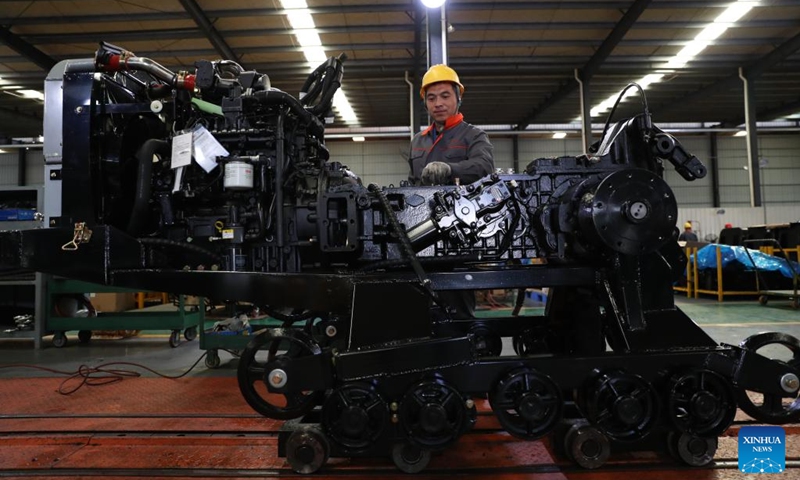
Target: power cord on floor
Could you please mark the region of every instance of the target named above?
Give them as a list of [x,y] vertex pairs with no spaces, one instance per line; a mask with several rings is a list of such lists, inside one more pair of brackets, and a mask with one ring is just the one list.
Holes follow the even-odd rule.
[[[179,379],[190,373],[209,352],[204,352],[185,372],[174,376],[161,373],[144,365],[131,362],[109,362],[93,367],[81,364],[75,372],[66,371],[30,364],[18,364],[0,365],[0,369],[21,368],[29,368],[56,374],[69,376],[59,384],[57,392],[63,395],[70,395],[84,386],[101,386],[119,382],[127,377],[131,378],[141,377],[141,373],[136,371],[109,367],[126,366],[138,368],[154,374],[159,377],[169,379]],[[236,352],[224,350],[236,357],[241,356]]]

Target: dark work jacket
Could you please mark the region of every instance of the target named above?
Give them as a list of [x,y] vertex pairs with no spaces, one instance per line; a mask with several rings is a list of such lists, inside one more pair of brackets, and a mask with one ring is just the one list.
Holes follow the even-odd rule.
[[446,120],[444,130],[438,135],[434,124],[416,135],[412,140],[409,158],[410,170],[409,181],[416,185],[421,185],[421,174],[425,166],[432,162],[443,162],[449,164],[452,170],[451,184],[458,178],[460,184],[468,184],[494,172],[493,149],[486,133],[480,129],[468,123],[463,121],[463,115],[459,113]]

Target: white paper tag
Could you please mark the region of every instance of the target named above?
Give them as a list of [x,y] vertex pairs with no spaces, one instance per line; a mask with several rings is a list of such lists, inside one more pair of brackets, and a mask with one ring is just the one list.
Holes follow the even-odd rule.
[[185,167],[179,167],[179,168],[175,170],[175,174],[174,183],[172,191],[172,193],[175,193],[179,191],[181,187],[182,179]]
[[229,152],[222,146],[204,126],[198,125],[193,131],[193,154],[196,162],[208,173],[217,166],[216,158],[220,156],[228,156]]
[[193,134],[190,132],[173,137],[172,144],[171,167],[173,169],[190,165],[192,156],[192,140]]

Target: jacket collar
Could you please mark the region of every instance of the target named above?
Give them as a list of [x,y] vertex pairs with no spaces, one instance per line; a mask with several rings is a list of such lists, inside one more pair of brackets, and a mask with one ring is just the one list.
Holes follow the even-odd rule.
[[[445,124],[444,131],[454,127],[462,122],[463,122],[463,114],[460,112],[446,119]],[[435,127],[435,123],[433,123],[422,132],[423,135],[428,135]]]

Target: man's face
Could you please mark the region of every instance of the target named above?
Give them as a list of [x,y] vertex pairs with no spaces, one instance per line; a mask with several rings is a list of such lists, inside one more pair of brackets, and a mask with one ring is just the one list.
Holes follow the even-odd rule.
[[449,82],[440,82],[432,85],[427,88],[425,97],[427,110],[436,123],[443,124],[448,117],[456,114],[458,107],[458,102],[455,88],[458,88]]

